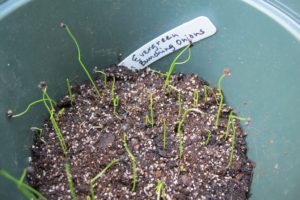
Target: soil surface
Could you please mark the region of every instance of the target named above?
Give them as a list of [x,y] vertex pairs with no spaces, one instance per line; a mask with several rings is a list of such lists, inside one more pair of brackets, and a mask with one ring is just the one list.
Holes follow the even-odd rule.
[[[89,186],[90,180],[109,164],[113,159],[119,159],[118,163],[109,168],[103,176],[95,183],[94,188],[96,199],[156,199],[157,195],[155,189],[158,179],[164,183],[166,199],[226,199],[239,200],[248,199],[254,165],[247,157],[246,133],[242,130],[238,121],[235,122],[236,130],[235,146],[231,168],[227,166],[231,149],[232,131],[229,132],[229,137],[225,140],[224,136],[226,129],[227,119],[232,109],[224,104],[221,114],[219,128],[214,128],[220,95],[217,89],[207,90],[207,99],[204,94],[204,85],[209,85],[196,75],[175,74],[171,76],[170,84],[176,88],[177,92],[173,89],[164,89],[164,76],[147,68],[137,72],[133,72],[123,67],[112,66],[105,71],[108,75],[107,87],[100,76],[96,82],[102,96],[97,96],[89,83],[72,87],[75,99],[75,104],[71,105],[69,96],[64,97],[57,105],[56,112],[64,108],[64,112],[60,113],[56,118],[68,148],[67,158],[63,154],[58,139],[50,122],[46,121],[44,125],[42,135],[36,137],[32,146],[32,160],[28,168],[28,182],[37,189],[49,199],[71,199],[64,165],[67,159],[70,162],[74,185],[78,199],[85,199],[89,194]],[[184,111],[189,108],[196,108],[202,112],[190,112],[187,116],[182,128],[183,140],[183,152],[182,159],[179,158],[179,141],[177,132],[178,124],[182,117]],[[136,190],[132,192],[132,162],[122,143],[126,132],[128,146],[136,160],[137,170]],[[111,96],[113,75],[115,79],[115,94],[121,99],[114,115]],[[150,115],[150,96],[151,92],[153,96],[154,126],[146,125],[146,115]],[[163,148],[163,124],[166,119],[166,149]],[[194,88],[199,91],[199,105],[194,105]],[[178,90],[181,94],[181,104],[178,100]],[[209,140],[208,130],[212,132]]]

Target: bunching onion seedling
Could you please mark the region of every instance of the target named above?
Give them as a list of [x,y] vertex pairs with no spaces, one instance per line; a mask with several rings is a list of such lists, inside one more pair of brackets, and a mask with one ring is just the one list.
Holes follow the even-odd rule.
[[211,131],[207,129],[206,130],[208,133],[207,140],[206,138],[205,145],[209,145],[208,144],[211,138]]
[[165,200],[165,192],[164,183],[160,180],[158,180],[157,183],[155,190],[157,195],[157,198],[155,199],[160,200],[161,198],[161,197]]
[[163,119],[163,148],[165,151],[166,147],[166,136],[167,132],[166,119]]
[[114,109],[113,107],[113,112],[115,116],[117,116],[117,112],[116,110],[119,104],[119,96],[115,95],[115,77],[113,77],[112,87],[111,92],[111,97],[113,105]]
[[219,120],[221,113],[221,112],[223,105],[223,96],[221,86],[221,84],[223,80],[226,76],[230,76],[231,74],[229,69],[225,68],[223,73],[219,79],[218,82],[218,91],[220,95],[220,100],[217,114],[215,123],[215,127],[217,128],[219,124]]
[[95,67],[94,72],[97,73],[101,73],[103,75],[104,79],[104,86],[106,89],[107,85],[107,74],[103,71],[97,69],[97,67]]
[[72,106],[74,103],[74,97],[72,93],[71,85],[69,79],[68,78],[66,79],[67,89],[70,99],[71,103]]
[[166,73],[162,73],[161,71],[150,68],[149,69],[149,70],[155,73],[157,73],[161,75],[162,76],[167,76],[167,74]]
[[252,119],[248,118],[240,117],[233,114],[233,111],[231,111],[228,117],[227,126],[225,134],[225,141],[227,138],[229,133],[230,125],[232,129],[232,133],[231,150],[229,160],[227,167],[227,168],[231,167],[232,163],[233,155],[235,146],[236,132],[235,124],[235,120],[245,121],[249,121]]
[[[47,92],[47,87],[46,87],[42,89],[43,95],[44,104],[46,108],[50,115],[50,120],[57,136],[59,140],[62,150],[65,156],[67,156],[67,147],[65,143],[64,138],[58,125],[56,121],[55,116],[54,114],[55,110],[50,97],[49,96]],[[49,102],[49,106],[48,104]]]
[[[190,60],[191,56],[191,50],[190,48],[192,45],[191,41],[190,44],[183,49],[175,58],[172,62],[171,64],[165,80],[164,87],[165,90],[169,84],[170,78],[171,75],[174,69],[175,65],[185,64],[186,63]],[[189,52],[188,58],[182,62],[177,62],[177,61],[186,50],[190,51]]]
[[181,120],[178,125],[177,132],[179,140],[179,156],[180,160],[182,159],[183,147],[183,138],[181,129],[184,122],[186,118],[188,113],[191,112],[200,113],[202,115],[204,114],[201,110],[193,108],[192,108],[185,110],[185,111]]
[[132,190],[134,193],[136,186],[136,181],[137,177],[136,172],[136,160],[134,156],[130,150],[127,144],[126,133],[124,133],[124,147],[130,158],[132,162],[132,167],[133,179],[133,183]]
[[74,186],[72,178],[71,169],[69,162],[66,162],[65,165],[65,170],[67,178],[68,183],[68,187],[69,187],[72,199],[73,200],[77,200],[77,195],[76,195]]
[[2,176],[14,183],[17,187],[28,200],[48,200],[42,194],[27,184],[23,182],[26,176],[26,169],[24,169],[22,175],[20,179],[18,179],[14,177],[10,174],[9,173],[2,169],[0,169],[0,176]]
[[61,23],[61,27],[65,29],[66,30],[68,34],[71,38],[76,46],[78,55],[78,61],[84,71],[85,72],[93,87],[98,96],[100,96],[100,93],[95,83],[87,69],[83,63],[81,59],[81,52],[80,47],[75,37],[67,25],[63,23]]
[[197,88],[195,88],[193,93],[194,105],[197,109],[198,106],[199,100],[199,93]]
[[149,107],[150,113],[150,117],[147,113],[146,118],[146,125],[150,124],[153,128],[154,124],[154,119],[153,104],[153,93],[150,93],[150,103]]
[[90,180],[89,187],[90,196],[87,197],[87,199],[95,200],[94,188],[96,181],[100,179],[108,169],[120,161],[117,159],[112,160],[103,170],[102,170],[94,177]]
[[218,103],[218,100],[215,93],[213,88],[212,88],[207,85],[202,86],[204,87],[204,101],[206,104],[208,96],[208,91],[211,91],[212,92],[216,102]]

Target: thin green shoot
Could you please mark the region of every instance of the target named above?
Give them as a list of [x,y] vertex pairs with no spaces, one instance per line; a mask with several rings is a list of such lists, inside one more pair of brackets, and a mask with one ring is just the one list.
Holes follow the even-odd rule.
[[206,130],[208,133],[207,140],[206,138],[205,145],[209,145],[208,144],[211,138],[211,131],[207,129]]
[[182,126],[183,124],[186,119],[187,115],[189,112],[193,112],[198,113],[202,115],[205,114],[200,110],[195,108],[191,108],[186,110],[185,111],[181,120],[178,125],[177,132],[179,140],[179,156],[180,160],[182,159],[183,149],[183,139],[182,130],[181,132]]
[[236,135],[235,120],[245,121],[249,121],[252,119],[248,118],[240,117],[233,114],[233,111],[231,111],[228,117],[227,128],[226,127],[225,139],[227,139],[229,133],[230,125],[232,129],[231,148],[229,160],[227,167],[228,168],[230,168],[232,164],[233,157],[235,145]]
[[157,183],[155,190],[157,195],[157,198],[155,199],[160,200],[161,198],[161,197],[165,200],[165,195],[166,197],[165,192],[164,183],[160,180],[158,180]]
[[163,122],[163,148],[165,151],[166,147],[166,136],[167,132],[166,119],[164,119]]
[[111,91],[111,96],[112,102],[114,100],[115,96],[115,76],[113,76],[112,86]]
[[68,187],[69,187],[72,199],[73,200],[77,200],[77,196],[75,192],[74,184],[72,179],[71,168],[69,163],[67,161],[65,164],[65,170],[67,178],[68,183]]
[[[39,103],[45,102],[44,101],[44,99],[41,99],[34,101],[30,103],[24,111],[18,114],[12,115],[12,118],[15,118],[20,117],[24,115],[29,111],[31,107]],[[56,102],[55,101],[51,99],[50,101],[51,101],[55,104]]]
[[147,113],[146,118],[146,125],[150,124],[153,128],[154,124],[154,119],[153,104],[153,93],[150,93],[150,103],[149,107],[150,113],[150,117]]
[[43,129],[36,127],[31,127],[30,130],[36,132],[40,134],[38,135],[41,135],[43,131]]
[[72,106],[74,103],[74,97],[72,93],[71,85],[69,79],[68,78],[66,79],[67,89],[70,99],[71,103]]
[[162,76],[167,76],[167,74],[166,73],[162,73],[161,71],[150,68],[149,67],[150,71],[151,71],[155,73],[157,73],[161,75]]
[[65,108],[63,108],[59,110],[56,117],[56,120],[59,120],[65,112]]
[[113,100],[113,104],[114,108],[113,112],[116,117],[118,115],[116,109],[117,111],[117,108],[119,104],[119,96],[115,96]]
[[[164,85],[164,89],[166,89],[169,84],[170,78],[171,75],[174,69],[175,65],[185,64],[186,63],[190,60],[191,56],[191,51],[190,46],[191,48],[192,44],[190,44],[184,48],[175,58],[172,62],[170,66],[169,70],[166,77]],[[189,50],[189,54],[187,59],[182,62],[177,62],[177,61],[186,50]]]
[[127,144],[126,133],[124,133],[124,145],[125,149],[127,152],[132,162],[132,166],[133,180],[132,192],[134,192],[136,187],[136,181],[137,177],[136,172],[136,160],[134,156],[130,150]]
[[[43,89],[43,96],[44,104],[50,115],[50,120],[57,136],[59,140],[62,150],[65,156],[67,156],[67,147],[65,143],[64,138],[58,125],[55,119],[54,112],[54,107],[47,92],[47,88]],[[48,101],[50,105],[47,104]]]
[[107,85],[107,75],[104,71],[98,70],[93,71],[96,73],[101,73],[103,75],[104,79],[104,86],[106,89]]
[[223,102],[224,98],[222,93],[221,84],[223,80],[226,76],[230,76],[230,70],[228,69],[224,69],[224,71],[220,78],[219,77],[218,84],[218,89],[220,96],[220,100],[217,113],[215,124],[216,129],[217,128],[219,124],[219,120],[221,113],[222,108],[223,106]]
[[88,196],[87,195],[86,200],[92,200],[90,196]]
[[26,174],[26,170],[23,170],[23,172],[21,177],[19,180],[4,170],[2,169],[0,169],[0,176],[2,176],[14,183],[17,187],[24,195],[28,200],[47,200],[47,198],[45,197],[39,192],[27,184],[23,182],[25,178]]
[[95,200],[95,198],[94,189],[96,181],[100,179],[98,178],[100,178],[105,174],[107,170],[120,161],[118,160],[120,159],[115,159],[113,160],[102,170],[94,177],[90,180],[90,187],[89,189],[91,196],[90,195],[91,200]]
[[194,101],[194,105],[197,109],[199,101],[199,93],[197,88],[195,88],[193,93],[194,95],[193,94],[194,99],[193,97]]
[[214,97],[216,102],[219,103],[216,95],[213,88],[209,87],[208,85],[204,85],[204,102],[206,103],[208,99],[208,91],[210,90],[212,93]]
[[181,94],[179,91],[177,94],[178,101],[177,99],[178,109],[178,118],[181,114],[182,110],[182,103]]
[[66,30],[68,34],[71,38],[76,46],[78,55],[78,61],[84,71],[85,72],[93,87],[98,96],[100,96],[100,93],[93,79],[87,69],[83,63],[81,59],[81,52],[80,47],[75,37],[67,25],[62,23],[61,26]]

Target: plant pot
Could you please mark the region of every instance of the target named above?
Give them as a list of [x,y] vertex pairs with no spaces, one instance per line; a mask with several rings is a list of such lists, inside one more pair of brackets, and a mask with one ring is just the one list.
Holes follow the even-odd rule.
[[[90,71],[96,65],[100,67],[119,62],[121,55],[126,56],[145,43],[162,33],[193,18],[203,15],[211,19],[218,29],[217,34],[194,45],[192,58],[187,65],[175,67],[175,71],[197,74],[216,85],[217,80],[224,67],[230,67],[233,75],[222,85],[228,103],[233,107],[238,109],[240,114],[252,118],[251,125],[244,128],[248,134],[248,155],[256,164],[252,186],[252,199],[296,199],[300,194],[298,189],[300,177],[298,172],[300,161],[297,151],[300,147],[300,138],[297,131],[298,129],[300,96],[298,91],[300,70],[298,66],[300,62],[299,27],[296,16],[287,6],[291,5],[296,10],[299,3],[295,0],[284,6],[280,4],[262,4],[256,9],[245,2],[231,1],[227,2],[213,1],[163,1],[159,3],[155,1],[99,1],[93,0],[87,1],[21,1],[7,0],[0,5],[0,91],[1,101],[0,112],[3,113],[0,119],[1,134],[0,147],[0,167],[17,176],[21,175],[22,169],[27,167],[33,135],[29,127],[41,125],[47,114],[42,106],[35,107],[24,117],[8,121],[5,114],[8,109],[19,111],[24,109],[29,102],[41,98],[37,85],[42,80],[46,81],[50,88],[57,88],[51,95],[56,99],[66,94],[65,78],[81,81],[86,79],[77,61],[77,52],[64,30],[60,29],[60,22],[66,22],[76,35],[81,47],[83,60]],[[0,177],[0,199],[22,199],[21,195],[13,184]],[[173,54],[152,65],[166,71],[175,55]]]

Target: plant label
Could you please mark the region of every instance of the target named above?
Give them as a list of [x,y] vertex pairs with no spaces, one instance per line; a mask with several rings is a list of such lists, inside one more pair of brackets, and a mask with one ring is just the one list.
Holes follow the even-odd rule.
[[141,47],[131,54],[121,62],[117,65],[121,66],[125,66],[130,69],[135,70],[143,69],[151,64],[156,61],[169,54],[190,44],[199,41],[208,37],[216,33],[216,28],[213,24],[208,18],[204,16],[200,16],[177,27],[159,36]]

